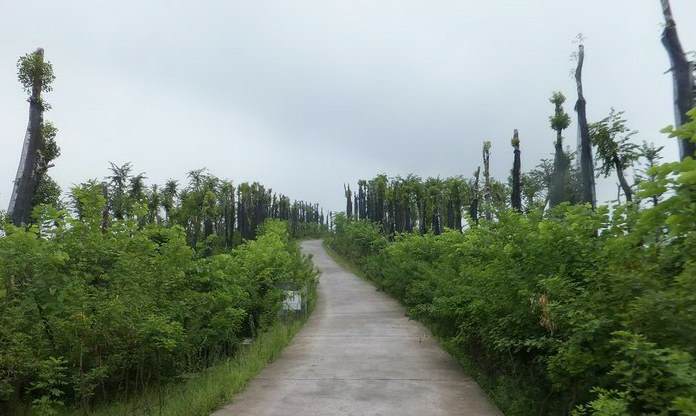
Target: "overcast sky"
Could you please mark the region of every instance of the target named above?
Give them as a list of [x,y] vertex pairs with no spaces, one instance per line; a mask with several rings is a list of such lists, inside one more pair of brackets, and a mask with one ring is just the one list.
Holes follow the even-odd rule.
[[[342,184],[379,173],[430,176],[470,175],[480,163],[481,141],[492,140],[492,173],[505,180],[513,161],[510,140],[514,127],[520,130],[523,170],[530,169],[553,150],[554,135],[547,122],[553,109],[547,100],[553,90],[562,90],[569,98],[565,109],[574,117],[565,142],[576,144],[575,86],[570,74],[574,37],[581,31],[587,39],[584,84],[590,121],[604,117],[612,106],[625,111],[631,127],[641,131],[635,139],[664,143],[666,161],[677,157],[677,144],[663,138],[658,130],[673,122],[671,81],[668,60],[659,40],[662,18],[658,0],[356,1],[99,1],[0,1],[0,207],[6,208],[17,167],[29,109],[16,75],[16,58],[41,45],[57,74],[53,92],[45,96],[54,108],[44,116],[56,124],[62,154],[50,173],[65,188],[90,178],[104,178],[109,162],[132,162],[137,172],[146,172],[150,182],[163,183],[168,177],[183,180],[187,171],[202,167],[233,181],[257,180],[292,198],[319,202],[328,209],[342,209]],[[696,0],[671,0],[684,49],[696,49]],[[600,181],[599,198],[614,198],[616,180]]]

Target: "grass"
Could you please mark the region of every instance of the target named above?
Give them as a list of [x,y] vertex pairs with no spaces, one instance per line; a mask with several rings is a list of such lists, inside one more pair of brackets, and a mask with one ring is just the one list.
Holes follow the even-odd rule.
[[269,363],[275,360],[303,325],[313,308],[316,296],[313,292],[310,296],[309,310],[306,317],[287,323],[279,321],[262,333],[250,344],[234,356],[191,376],[186,381],[152,387],[136,397],[125,401],[117,401],[94,409],[86,414],[83,410],[74,410],[63,414],[63,416],[80,416],[85,414],[92,416],[209,416],[214,410],[231,401],[236,394],[244,390],[248,383],[252,379]]
[[[303,321],[296,321],[289,324],[277,323],[258,336],[256,340],[235,356],[196,374],[184,382],[155,387],[146,391],[136,398],[112,403],[106,406],[97,408],[87,414],[95,416],[152,416],[156,415],[171,416],[207,416],[222,405],[230,401],[234,395],[244,390],[249,381],[253,378],[270,362],[274,361],[279,355],[283,348],[287,346],[297,331],[301,328]],[[79,410],[65,415],[77,416],[86,414]]]

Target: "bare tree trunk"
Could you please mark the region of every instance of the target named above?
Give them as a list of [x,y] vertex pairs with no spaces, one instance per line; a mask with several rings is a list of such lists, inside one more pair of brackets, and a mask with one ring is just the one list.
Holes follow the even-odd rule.
[[[694,106],[694,68],[693,63],[688,61],[681,44],[677,33],[675,21],[672,15],[669,0],[661,0],[665,24],[661,39],[669,57],[671,64],[671,69],[673,81],[673,86],[675,121],[677,127],[688,121],[688,117],[686,113]],[[688,139],[679,139],[680,158],[683,159],[689,156],[693,156],[696,149],[696,144]]]
[[627,202],[632,202],[632,190],[625,178],[623,168],[618,158],[615,156],[614,161],[615,168],[621,189],[622,189],[626,197]]
[[480,169],[480,165],[474,173],[474,185],[472,191],[472,198],[469,209],[471,217],[475,225],[479,222],[478,216],[479,194],[479,185]]
[[462,232],[462,202],[461,193],[454,207],[455,211],[455,222],[454,224],[456,228],[459,232]]
[[426,232],[426,215],[425,211],[426,211],[425,205],[426,207],[425,198],[420,196],[420,200],[417,201],[418,208],[419,222],[419,233],[423,236]]
[[228,235],[229,247],[232,247],[234,243],[234,234],[236,217],[235,212],[235,190],[234,186],[231,186],[229,206],[229,213]]
[[[8,209],[8,213],[13,223],[18,226],[28,223],[32,209],[32,202],[38,181],[36,173],[38,158],[38,150],[41,144],[41,128],[43,120],[43,106],[41,100],[42,83],[40,77],[32,84],[32,94],[29,100],[30,105],[29,114],[29,119],[20,160]],[[35,53],[39,56],[42,63],[44,52],[40,47]]]
[[446,222],[445,226],[452,229],[455,229],[455,220],[454,203],[450,198],[447,202],[446,213]]
[[515,128],[512,140],[512,145],[514,149],[514,159],[512,173],[512,186],[511,205],[513,209],[519,212],[522,212],[521,195],[521,163],[518,130]]
[[620,184],[618,184],[617,187],[617,203],[620,204],[621,204],[621,195],[622,189]]
[[582,71],[584,59],[584,46],[580,43],[578,54],[578,62],[575,74],[578,98],[576,104],[575,109],[578,115],[578,133],[580,137],[580,168],[582,180],[582,202],[590,203],[593,209],[595,208],[595,201],[596,201],[594,172],[592,154],[592,148],[586,114],[586,102],[583,94],[582,79]]
[[434,234],[436,235],[440,235],[441,233],[441,223],[438,205],[437,203],[436,206],[433,211],[432,222],[432,229]]

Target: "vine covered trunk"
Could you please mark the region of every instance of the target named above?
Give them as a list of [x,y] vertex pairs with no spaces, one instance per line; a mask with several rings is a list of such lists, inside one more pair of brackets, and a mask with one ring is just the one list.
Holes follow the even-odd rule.
[[[44,108],[41,99],[42,84],[40,76],[32,84],[32,93],[29,99],[30,106],[29,111],[29,119],[20,160],[8,210],[11,221],[17,226],[28,223],[32,209],[32,202],[38,181],[36,173],[38,160],[38,152],[41,145],[41,128],[43,121],[43,112]],[[44,51],[40,47],[35,53],[43,63]]]
[[512,141],[512,145],[514,149],[514,157],[512,173],[512,184],[511,205],[513,209],[519,212],[522,212],[521,193],[521,162],[518,130],[515,129]]

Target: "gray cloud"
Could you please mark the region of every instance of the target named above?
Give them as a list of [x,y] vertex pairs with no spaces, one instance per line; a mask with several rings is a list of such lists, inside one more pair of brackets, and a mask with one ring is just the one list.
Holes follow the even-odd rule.
[[[187,170],[205,166],[217,175],[238,181],[256,179],[294,198],[318,201],[330,209],[342,209],[341,183],[376,174],[469,175],[479,163],[481,140],[493,140],[492,170],[497,177],[506,178],[513,158],[509,142],[513,128],[520,129],[525,170],[552,151],[553,134],[547,120],[552,108],[546,99],[556,88],[568,95],[567,112],[572,113],[575,85],[569,74],[573,38],[579,31],[586,35],[585,91],[591,120],[605,116],[611,106],[625,110],[631,126],[641,131],[637,138],[666,143],[666,160],[677,157],[676,144],[664,140],[658,130],[673,121],[668,61],[659,41],[661,17],[658,1],[602,0],[574,1],[510,0],[492,2],[356,1],[309,1],[207,2],[205,7],[188,2],[25,1],[5,4],[0,21],[0,128],[3,151],[0,160],[0,206],[6,206],[17,163],[28,109],[15,75],[16,57],[41,45],[56,68],[55,91],[48,98],[55,108],[45,116],[61,128],[58,139],[64,152],[51,173],[65,187],[89,178],[105,176],[108,161],[130,161],[157,183],[171,177],[182,179]],[[696,48],[696,27],[686,24],[696,18],[696,3],[689,0],[671,0],[685,48]],[[611,198],[615,194],[614,179],[601,181],[600,197]],[[575,123],[566,133],[568,143],[575,143]]]

